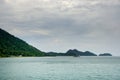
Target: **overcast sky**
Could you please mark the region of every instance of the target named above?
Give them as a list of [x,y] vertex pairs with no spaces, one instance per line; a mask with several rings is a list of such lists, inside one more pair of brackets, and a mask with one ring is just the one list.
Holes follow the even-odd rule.
[[120,57],[120,0],[0,0],[0,28],[1,28],[18,37],[22,39],[28,43],[34,46],[43,51],[47,52],[51,51],[60,52],[65,52],[69,49],[77,49],[81,51],[90,51],[98,54],[101,53],[111,53],[114,55],[119,55]]

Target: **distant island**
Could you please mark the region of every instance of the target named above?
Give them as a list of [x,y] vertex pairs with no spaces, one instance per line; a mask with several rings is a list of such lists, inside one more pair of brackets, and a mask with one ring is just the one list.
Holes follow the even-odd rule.
[[99,56],[111,56],[113,55],[109,53],[105,53],[103,54],[99,54]]
[[[45,52],[41,51],[38,49],[30,45],[24,41],[12,35],[6,31],[0,28],[0,57],[4,57],[19,56],[76,56],[74,57],[81,56],[97,56],[96,54],[89,51],[87,51],[83,52],[76,49],[71,49],[69,50],[65,53],[49,52]],[[108,53],[104,53],[102,54],[98,55],[100,56],[112,56],[112,54]]]
[[69,50],[65,53],[50,52],[44,54],[47,56],[76,56],[74,57],[81,56],[97,56],[97,55],[89,51],[84,52],[80,51],[76,50],[78,49],[72,49],[74,50],[71,49]]

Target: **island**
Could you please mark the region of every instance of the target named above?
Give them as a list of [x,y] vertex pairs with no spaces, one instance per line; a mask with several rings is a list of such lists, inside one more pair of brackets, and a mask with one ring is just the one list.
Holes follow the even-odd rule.
[[[44,52],[36,48],[31,45],[30,45],[26,42],[22,40],[19,38],[18,38],[4,30],[0,28],[0,57],[12,57],[10,56],[14,57],[13,56],[17,57],[28,56],[26,57],[31,56],[38,56],[36,57],[43,56],[72,56],[76,57],[81,56],[97,56],[95,53],[88,51],[82,52],[84,51],[80,51],[76,49],[70,49],[64,53],[52,52]],[[99,56],[112,56],[112,54],[108,53],[103,53],[105,54],[100,54]]]
[[108,53],[102,53],[104,54],[99,54],[99,56],[112,56],[112,54]]

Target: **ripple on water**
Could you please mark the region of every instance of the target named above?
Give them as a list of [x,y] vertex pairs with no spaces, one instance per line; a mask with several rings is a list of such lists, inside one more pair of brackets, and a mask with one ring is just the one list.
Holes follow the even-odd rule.
[[41,58],[37,57],[39,58],[6,58],[0,59],[0,80],[119,80],[120,78],[120,58],[108,57],[102,59],[102,57],[99,58],[95,57],[82,57],[78,58],[70,57],[62,57],[56,58],[58,57],[52,57],[48,58],[48,57]]

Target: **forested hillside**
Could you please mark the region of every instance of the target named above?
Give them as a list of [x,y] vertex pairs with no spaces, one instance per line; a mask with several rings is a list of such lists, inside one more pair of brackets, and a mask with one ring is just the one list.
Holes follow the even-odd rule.
[[16,37],[1,29],[0,30],[0,56],[2,57],[17,56],[43,56],[44,54],[45,53],[28,44],[24,41]]

